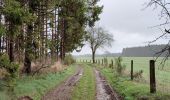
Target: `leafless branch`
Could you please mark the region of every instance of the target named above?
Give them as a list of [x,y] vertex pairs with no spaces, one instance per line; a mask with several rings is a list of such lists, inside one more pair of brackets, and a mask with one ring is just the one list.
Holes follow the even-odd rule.
[[[164,18],[165,20],[165,22],[159,25],[153,26],[156,27],[165,26],[169,24],[170,24],[170,9],[169,11],[170,2],[167,0],[150,0],[149,4],[148,2],[145,9],[149,7],[154,6],[154,10],[155,9],[159,7],[161,8],[160,15],[160,19]],[[161,64],[164,66],[165,65],[165,61],[167,60],[170,55],[170,39],[169,41],[162,50],[156,53],[155,55],[157,56],[155,60],[156,61],[163,53],[167,53],[166,54],[162,61],[161,60]],[[151,43],[157,42],[156,41],[168,34],[170,34],[170,29],[168,29],[164,27],[163,31],[161,30],[163,34],[158,37],[154,40],[149,42],[149,46]]]
[[32,77],[37,73],[39,73],[39,71],[45,68],[46,68],[50,67],[48,65],[46,66],[42,65],[40,68],[35,71],[32,75]]
[[149,46],[150,44],[155,42],[167,34],[165,33],[162,34],[162,35],[158,37],[154,40],[149,42]]

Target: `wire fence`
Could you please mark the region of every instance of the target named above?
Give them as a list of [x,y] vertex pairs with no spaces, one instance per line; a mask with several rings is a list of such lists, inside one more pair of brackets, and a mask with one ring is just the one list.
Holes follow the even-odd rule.
[[[170,60],[167,60],[163,66],[161,63],[161,58],[159,59],[155,62],[155,70],[156,84],[157,90],[162,92],[165,93],[170,93]],[[150,80],[149,65],[149,61],[154,59],[151,57],[124,57],[122,63],[122,64],[126,66],[126,70],[129,74],[130,76],[131,66],[131,60],[133,60],[134,64],[133,62],[134,69],[133,67],[134,72],[138,72],[138,71],[142,70],[143,72],[142,76],[145,81],[144,82],[149,85]],[[87,58],[82,59],[84,58],[77,58],[76,60],[77,62],[86,63],[92,63],[92,61],[90,57],[85,57]],[[100,65],[104,65],[104,58],[100,57],[98,57],[97,59],[96,57],[95,63]],[[112,60],[113,62],[113,67],[115,64],[115,58],[111,57],[107,58],[107,64],[108,62],[107,66],[110,66],[108,65],[112,64]]]

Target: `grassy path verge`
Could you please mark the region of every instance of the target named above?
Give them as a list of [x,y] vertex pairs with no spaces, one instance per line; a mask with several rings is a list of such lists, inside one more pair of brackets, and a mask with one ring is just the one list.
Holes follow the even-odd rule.
[[87,65],[83,65],[84,71],[83,75],[79,81],[74,89],[72,95],[72,99],[70,100],[95,100],[96,86],[95,80],[95,76],[93,70],[93,68],[92,67]]
[[[41,96],[43,95],[51,89],[57,86],[58,85],[68,77],[73,74],[74,74],[75,71],[77,67],[76,66],[78,65],[73,65],[71,66],[65,70],[61,72],[46,74],[47,75],[42,75],[33,77],[29,76],[26,76],[18,80],[17,81],[17,85],[14,90],[16,97],[25,96],[29,96],[33,98],[33,100],[40,100]],[[0,93],[0,100],[9,100],[7,99],[11,100],[10,96],[6,94],[2,93]]]
[[150,94],[149,89],[149,84],[144,84],[133,81],[132,80],[131,82],[129,77],[122,76],[118,76],[111,70],[113,69],[107,68],[101,68],[100,70],[103,75],[104,75],[111,86],[123,96],[124,96],[125,100],[137,100],[135,99],[140,100],[169,100],[170,96],[170,95],[160,93],[159,91],[155,94]]

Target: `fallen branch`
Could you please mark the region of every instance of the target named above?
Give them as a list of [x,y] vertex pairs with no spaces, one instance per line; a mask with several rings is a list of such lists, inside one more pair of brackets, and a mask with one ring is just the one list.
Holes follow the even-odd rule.
[[7,84],[0,83],[0,86],[11,87],[10,85],[5,85]]
[[32,78],[37,72],[38,74],[40,70],[46,68],[50,67],[49,66],[49,65],[44,66],[43,64],[42,67],[41,67],[35,71],[32,75]]

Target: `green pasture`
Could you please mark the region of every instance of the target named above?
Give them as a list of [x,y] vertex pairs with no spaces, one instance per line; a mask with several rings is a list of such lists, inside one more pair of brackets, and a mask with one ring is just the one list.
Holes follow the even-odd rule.
[[[159,58],[156,62],[156,78],[157,86],[158,90],[162,91],[166,93],[169,92],[170,94],[170,60],[168,60],[166,61],[164,67],[161,63],[163,58]],[[131,66],[131,60],[133,60],[134,66],[134,72],[136,72],[140,70],[143,70],[143,79],[145,83],[149,85],[149,62],[150,60],[154,60],[156,58],[150,57],[123,57],[123,62],[122,62],[125,66],[126,64],[126,72],[130,74]],[[86,63],[87,62],[89,63],[91,59],[91,57],[77,57],[76,60],[78,62],[82,62]],[[113,57],[107,57],[108,61],[109,65],[110,64],[112,59],[113,59],[113,62],[115,58]],[[97,63],[100,59],[100,63],[103,61],[101,60],[105,57],[96,57]],[[129,79],[130,77],[129,75]]]

